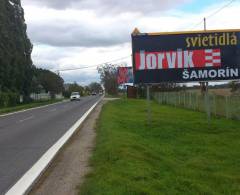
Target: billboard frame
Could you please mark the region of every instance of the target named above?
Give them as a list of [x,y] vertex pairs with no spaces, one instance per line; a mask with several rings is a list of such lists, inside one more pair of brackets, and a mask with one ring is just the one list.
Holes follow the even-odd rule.
[[[164,35],[195,35],[200,34],[202,35],[212,33],[240,33],[240,29],[225,29],[207,30],[187,31],[164,32],[154,32],[144,33],[140,32],[137,28],[135,28],[131,35],[132,39],[132,59],[134,78],[134,83],[136,84],[140,83],[144,84],[155,84],[167,82],[171,83],[184,83],[207,82],[218,82],[225,81],[238,80],[240,79],[240,75],[238,78],[231,79],[226,77],[226,76],[221,79],[218,78],[218,76],[214,79],[206,78],[208,79],[195,80],[187,81],[189,80],[183,81],[184,80],[178,81],[173,81],[175,80],[170,81],[152,82],[136,82],[135,74],[137,70],[136,71],[135,53],[136,53],[134,48],[135,48],[134,42],[133,38],[140,36],[146,36],[146,37],[150,36],[152,37]],[[205,67],[201,69],[204,70],[211,71],[209,70],[212,70],[210,68],[207,70],[207,68]],[[198,68],[194,67],[194,69],[187,68],[183,68],[189,70],[194,70]],[[238,41],[239,43],[240,38],[238,36],[237,41],[237,46],[239,45]],[[240,70],[240,62],[238,66],[234,68],[239,68],[239,72]],[[228,67],[224,65],[222,68],[223,69]],[[174,71],[178,68],[175,68],[171,70]],[[216,71],[220,69],[221,68],[216,68]],[[213,48],[209,46],[205,48]]]

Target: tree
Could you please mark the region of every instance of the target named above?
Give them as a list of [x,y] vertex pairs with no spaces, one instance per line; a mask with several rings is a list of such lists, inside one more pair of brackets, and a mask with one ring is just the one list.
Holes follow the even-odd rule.
[[118,94],[118,90],[117,73],[117,67],[115,65],[111,64],[105,64],[99,67],[98,68],[98,72],[100,75],[101,82],[103,85],[105,89],[106,93],[110,94],[111,95],[116,95]]
[[95,92],[98,93],[103,90],[102,89],[102,88],[101,84],[96,82],[91,82],[93,83],[89,84],[89,88],[91,92]]
[[50,92],[52,98],[54,98],[55,94],[62,93],[63,91],[63,85],[64,81],[60,76],[55,73],[52,72],[48,70],[43,69],[39,69],[35,68],[34,72],[34,76],[35,76],[33,81],[34,81],[35,86],[37,86],[41,85],[46,91]]
[[85,95],[86,91],[85,93],[85,88],[79,85],[75,82],[71,84],[65,84],[65,88],[64,93],[63,93],[65,97],[69,98],[72,92],[80,92],[78,93],[82,96]]
[[84,87],[83,87],[79,85],[75,82],[74,83],[69,85],[69,89],[68,90],[70,93],[75,92],[79,92],[82,97],[84,94]]
[[91,90],[90,90],[89,86],[85,86],[84,89],[84,95],[90,95],[91,94]]
[[1,1],[0,6],[0,24],[1,28],[0,33],[0,91],[6,92],[10,91],[20,93],[26,97],[30,94],[31,82],[33,74],[33,70],[34,66],[32,64],[31,55],[32,49],[32,45],[26,34],[26,26],[24,18],[24,12],[21,6],[20,0],[16,0],[12,1]]

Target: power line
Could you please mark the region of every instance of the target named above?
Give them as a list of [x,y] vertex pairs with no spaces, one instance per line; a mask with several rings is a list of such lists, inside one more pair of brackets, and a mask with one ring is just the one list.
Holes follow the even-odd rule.
[[86,66],[75,68],[62,69],[56,70],[59,72],[69,71],[78,70],[91,68],[95,67],[94,68],[104,64],[108,64],[114,62],[123,60],[128,58],[132,56],[130,55],[123,57],[109,61],[93,65]]
[[217,10],[211,14],[206,17],[207,18],[209,18],[215,15],[224,9],[229,6],[235,1],[237,0],[232,0],[230,1],[222,7]]
[[[229,6],[235,1],[237,0],[230,0],[229,2],[218,9],[212,13],[210,14],[206,17],[204,18],[208,19],[212,17],[224,9]],[[193,29],[199,25],[202,24],[203,20],[202,18],[202,20],[195,24],[190,26],[191,27],[187,27],[192,30]]]

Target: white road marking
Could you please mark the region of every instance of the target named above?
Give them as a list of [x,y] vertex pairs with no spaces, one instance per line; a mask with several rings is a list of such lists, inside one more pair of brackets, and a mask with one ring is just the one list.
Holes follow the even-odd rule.
[[21,123],[23,122],[34,118],[34,116],[30,116],[30,117],[17,121]]
[[84,121],[97,105],[103,98],[102,98],[98,101],[87,111],[85,113],[65,134],[49,149],[48,149],[40,159],[18,180],[16,184],[11,187],[5,195],[23,195],[28,193],[33,185],[42,174],[47,168],[57,154],[64,145],[71,137],[74,133]]

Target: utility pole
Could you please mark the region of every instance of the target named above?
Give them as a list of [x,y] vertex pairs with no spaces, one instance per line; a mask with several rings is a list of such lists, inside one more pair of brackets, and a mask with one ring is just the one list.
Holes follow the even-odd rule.
[[[204,30],[205,32],[207,28],[206,25],[206,18],[204,16]],[[208,82],[205,82],[205,92],[209,91],[208,90]]]
[[204,16],[204,31],[206,31],[206,18]]
[[[205,104],[205,108],[206,110],[208,123],[210,123],[211,116],[210,103],[209,97],[208,88],[209,83],[207,82],[202,82],[202,87],[201,91],[202,90],[204,94]],[[207,28],[206,25],[206,19],[204,16],[204,30],[205,32]]]

